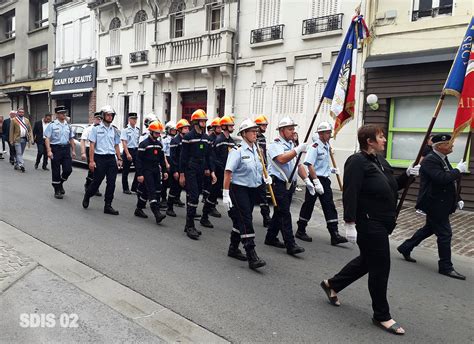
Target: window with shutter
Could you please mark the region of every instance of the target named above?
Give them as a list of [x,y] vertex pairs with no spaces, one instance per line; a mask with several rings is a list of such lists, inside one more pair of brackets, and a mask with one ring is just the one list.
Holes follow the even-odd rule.
[[121,23],[120,18],[116,17],[112,19],[112,20],[109,27],[110,43],[110,56],[120,55],[120,31]]
[[83,59],[88,58],[92,56],[92,49],[91,22],[90,17],[88,17],[80,19],[80,58]]
[[312,0],[312,7],[311,5],[312,17],[314,18],[332,15],[339,13],[339,0]]
[[136,13],[134,20],[135,45],[135,51],[142,51],[146,49],[146,22],[148,18],[146,12],[143,10],[141,10]]
[[74,61],[74,46],[73,44],[74,40],[73,23],[68,23],[63,25],[63,51],[62,62],[65,63],[70,63]]
[[436,17],[440,15],[452,15],[453,7],[453,0],[414,0],[413,3],[412,21],[418,20],[422,18]]
[[257,0],[257,24],[258,28],[262,28],[267,27],[278,25],[280,21],[280,14],[281,0]]
[[[331,123],[332,119],[330,115],[330,106],[329,102],[325,101],[323,101],[318,115],[318,119],[321,121],[327,121]],[[316,106],[318,106],[327,83],[323,80],[318,80],[316,84],[316,95],[315,99],[317,103]]]
[[250,99],[251,99],[250,106],[250,115],[254,117],[258,115],[264,114],[264,98],[265,88],[262,86],[255,86],[255,85],[251,88],[251,92]]

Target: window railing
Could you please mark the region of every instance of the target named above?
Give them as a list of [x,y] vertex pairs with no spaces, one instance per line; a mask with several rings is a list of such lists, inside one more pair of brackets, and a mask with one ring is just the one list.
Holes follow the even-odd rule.
[[15,30],[11,31],[9,31],[5,32],[5,35],[7,39],[15,37]]
[[415,21],[422,18],[429,17],[435,17],[439,15],[452,14],[453,4],[443,6],[429,9],[419,10],[414,10],[412,16],[412,21]]
[[129,60],[130,63],[145,62],[149,61],[148,60],[148,50],[143,50],[145,51],[139,51],[130,53]]
[[250,42],[251,44],[258,43],[275,40],[283,39],[283,34],[284,24],[279,24],[281,25],[276,25],[274,26],[257,29],[251,31],[251,35]]
[[302,27],[302,35],[306,35],[337,30],[342,29],[342,25],[343,13],[326,16],[307,19],[303,20]]
[[122,57],[122,55],[114,55],[116,56],[112,56],[106,57],[106,67],[117,66],[121,65]]

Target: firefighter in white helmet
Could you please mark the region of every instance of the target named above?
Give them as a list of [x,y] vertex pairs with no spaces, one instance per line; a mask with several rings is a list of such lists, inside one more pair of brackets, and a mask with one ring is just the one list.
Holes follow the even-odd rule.
[[333,129],[331,124],[327,122],[321,122],[317,127],[317,131],[318,137],[309,149],[305,158],[304,163],[308,168],[310,177],[315,186],[316,194],[312,195],[307,191],[305,195],[305,200],[300,211],[297,231],[295,237],[301,240],[311,242],[312,238],[306,234],[306,227],[311,218],[316,200],[319,198],[331,238],[331,245],[335,245],[347,242],[347,239],[340,235],[338,231],[338,214],[333,199],[330,176],[332,174],[339,174],[339,170],[335,168],[331,168],[330,161],[330,147],[329,142]]

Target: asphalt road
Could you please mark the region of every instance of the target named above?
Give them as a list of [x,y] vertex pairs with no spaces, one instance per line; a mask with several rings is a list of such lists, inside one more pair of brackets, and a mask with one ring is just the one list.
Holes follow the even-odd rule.
[[[177,208],[178,218],[167,217],[159,227],[151,218],[146,220],[133,217],[136,197],[123,194],[118,180],[114,207],[120,211],[120,216],[103,215],[103,199],[93,198],[87,211],[81,207],[86,169],[75,168],[69,181],[65,184],[66,196],[62,201],[53,198],[50,172],[34,170],[32,161],[27,161],[25,174],[13,170],[6,159],[0,163],[0,219],[16,227],[210,330],[233,342],[334,343],[472,343],[474,339],[473,315],[474,297],[474,275],[472,259],[455,256],[453,260],[458,271],[467,275],[467,281],[452,280],[437,273],[437,253],[423,248],[416,251],[417,265],[402,261],[393,246],[389,294],[392,315],[408,332],[404,337],[397,337],[384,332],[371,324],[372,311],[365,277],[340,293],[342,307],[336,308],[329,305],[319,286],[321,280],[331,276],[359,252],[355,246],[331,247],[321,217],[316,212],[309,232],[314,238],[313,243],[300,243],[307,251],[298,258],[289,256],[282,250],[262,245],[265,233],[258,210],[254,212],[257,236],[257,253],[267,261],[267,266],[256,272],[248,269],[247,263],[226,257],[231,225],[227,215],[220,219],[211,218],[215,229],[202,228],[203,234],[200,241],[189,240],[183,232],[185,209]],[[294,213],[300,206],[294,205]]]

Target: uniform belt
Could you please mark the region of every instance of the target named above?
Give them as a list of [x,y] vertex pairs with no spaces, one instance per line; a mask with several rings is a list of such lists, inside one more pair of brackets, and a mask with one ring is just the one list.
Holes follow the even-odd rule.
[[68,147],[71,145],[67,144],[51,144],[51,147],[58,147],[63,148]]
[[110,157],[108,158],[112,157],[115,157],[115,154],[102,154],[94,153],[95,156],[104,157]]

